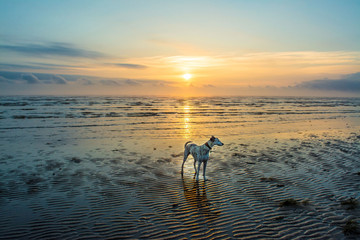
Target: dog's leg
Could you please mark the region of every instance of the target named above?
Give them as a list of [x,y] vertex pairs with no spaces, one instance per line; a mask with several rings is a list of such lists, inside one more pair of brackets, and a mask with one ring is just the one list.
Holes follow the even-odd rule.
[[203,177],[204,181],[208,180],[206,178],[206,172],[207,160],[205,160],[203,164]]
[[185,147],[184,153],[184,157],[181,170],[181,174],[183,175],[183,170],[184,164],[186,161],[190,153],[190,151]]
[[194,165],[195,175],[197,171],[196,166],[196,162],[194,158]]
[[197,175],[197,171],[196,164],[197,162],[195,157],[194,159],[194,169],[195,171],[193,179],[195,179]]
[[196,181],[199,181],[199,177],[200,167],[202,162],[200,161],[196,161],[198,162],[197,166],[196,177]]

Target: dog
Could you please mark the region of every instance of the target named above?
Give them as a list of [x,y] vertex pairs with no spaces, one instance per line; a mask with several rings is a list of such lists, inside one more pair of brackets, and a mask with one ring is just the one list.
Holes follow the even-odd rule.
[[[212,136],[206,143],[200,146],[199,146],[195,144],[188,144],[193,141],[190,141],[185,143],[184,157],[181,170],[181,174],[183,175],[183,170],[184,164],[190,154],[193,156],[194,160],[194,166],[196,178],[196,182],[197,180],[198,182],[199,178],[200,167],[203,162],[203,177],[205,182],[207,180],[205,174],[206,174],[206,170],[207,162],[209,158],[209,154],[212,147],[216,145],[218,146],[222,146],[224,145],[219,139]],[[197,168],[196,166],[197,163]]]

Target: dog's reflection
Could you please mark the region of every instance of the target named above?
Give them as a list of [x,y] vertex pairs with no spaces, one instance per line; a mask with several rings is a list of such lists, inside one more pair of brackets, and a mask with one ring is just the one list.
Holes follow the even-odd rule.
[[202,215],[209,218],[215,218],[218,216],[219,212],[215,210],[208,198],[207,196],[207,192],[206,191],[208,186],[207,186],[205,181],[197,181],[194,179],[186,178],[185,179],[183,175],[182,180],[182,181],[184,193],[185,198],[191,207],[193,209],[200,213]]

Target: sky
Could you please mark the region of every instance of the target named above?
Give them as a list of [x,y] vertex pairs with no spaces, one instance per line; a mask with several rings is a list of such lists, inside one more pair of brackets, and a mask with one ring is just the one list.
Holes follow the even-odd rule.
[[149,95],[172,96],[255,95],[278,96],[360,96],[360,9],[360,0],[351,0],[214,0],[169,1],[165,0],[105,0],[99,1],[71,0],[54,1],[0,0],[0,95]]

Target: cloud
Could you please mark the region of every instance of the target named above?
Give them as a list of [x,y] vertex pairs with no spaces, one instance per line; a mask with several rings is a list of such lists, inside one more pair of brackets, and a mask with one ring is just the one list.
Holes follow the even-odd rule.
[[49,79],[53,81],[53,83],[60,84],[67,84],[67,80],[63,77],[59,75],[53,75],[51,79]]
[[140,84],[138,81],[130,79],[126,79],[128,80],[125,80],[125,84],[133,86],[137,85],[141,85]]
[[7,84],[11,84],[11,80],[10,82],[7,78],[5,78],[2,76],[0,76],[0,84],[3,83]]
[[8,45],[4,44],[0,44],[0,50],[8,51],[18,53],[25,55],[36,56],[36,57],[43,56],[55,56],[68,57],[91,58],[100,58],[106,56],[99,52],[86,50],[84,49],[78,48],[70,44],[56,42],[54,43],[29,44]]
[[78,65],[74,65],[56,64],[46,63],[42,63],[36,62],[38,63],[30,63],[33,65],[23,65],[25,66],[29,66],[27,67],[31,68],[31,66],[35,69],[42,69],[51,70],[75,68],[77,69],[82,68],[86,68],[88,67]]
[[107,80],[100,80],[100,82],[102,85],[109,86],[118,86],[121,84],[117,81],[115,80],[111,80],[105,79]]
[[[62,70],[85,69],[85,70],[89,68],[80,64],[70,65],[64,64],[42,63],[38,62],[35,62],[31,63],[20,64],[8,63],[0,63],[0,70],[5,71],[29,71],[44,70],[55,71]],[[138,64],[122,63],[110,64],[104,63],[106,64],[99,64],[99,66],[106,66],[119,67],[129,69],[138,69],[140,70],[148,68],[147,66]]]
[[29,65],[15,64],[6,64],[0,63],[0,69],[7,70],[15,70],[32,69],[47,70],[50,68],[45,67]]
[[44,70],[53,71],[57,71],[62,70],[60,71],[76,69],[81,69],[79,68],[85,69],[86,67],[78,65],[72,65],[74,66],[61,64],[40,63],[19,64],[1,63],[0,63],[0,71],[14,71],[18,72],[35,71],[40,71]]
[[66,77],[60,75],[54,74],[35,73],[15,72],[10,72],[0,71],[0,79],[1,77],[3,83],[14,84],[19,84],[23,83],[30,84],[66,84],[70,80],[71,82],[71,76],[68,80]]
[[138,64],[122,63],[116,63],[112,65],[123,68],[132,69],[146,69],[147,67],[148,66]]
[[28,84],[39,84],[40,82],[40,81],[37,77],[32,74],[26,74],[22,75],[21,79],[25,80]]
[[315,80],[304,82],[295,86],[297,88],[302,88],[315,90],[319,90],[336,91],[360,93],[360,72],[352,74],[344,75],[341,79],[337,79],[333,80],[327,79]]
[[130,87],[153,86],[165,86],[170,85],[173,83],[169,81],[160,80],[142,79],[133,79],[123,78],[113,79],[109,78],[107,79],[96,77],[91,76],[75,75],[56,74],[40,73],[18,72],[0,71],[0,84],[20,85],[35,84],[58,85],[73,84],[85,86],[92,86],[96,85],[101,86],[126,86]]
[[91,80],[81,77],[75,82],[78,82],[80,85],[85,86],[91,86],[96,84]]

